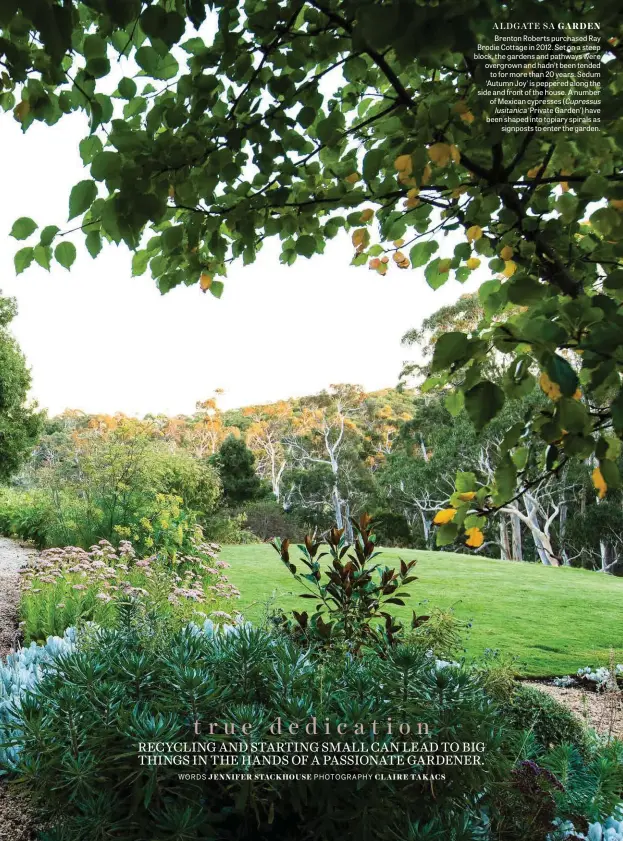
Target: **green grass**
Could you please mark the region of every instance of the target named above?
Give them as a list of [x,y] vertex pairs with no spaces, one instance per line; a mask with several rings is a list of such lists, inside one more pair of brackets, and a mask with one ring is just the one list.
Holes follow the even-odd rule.
[[[607,665],[612,647],[619,662],[623,662],[623,579],[584,570],[565,568],[550,568],[535,564],[507,562],[457,554],[387,549],[380,558],[389,565],[399,558],[419,560],[415,571],[420,579],[409,586],[412,594],[406,607],[397,609],[398,616],[408,620],[414,607],[422,614],[422,601],[429,600],[427,606],[454,607],[457,615],[473,622],[466,646],[469,655],[476,656],[488,647],[518,657],[517,671],[525,676],[568,675],[584,665]],[[286,610],[308,608],[310,603],[296,597],[301,590],[283,566],[276,553],[269,545],[224,546],[221,557],[231,564],[230,578],[241,591],[240,610],[250,621],[262,618],[265,602],[275,595],[274,605]],[[299,551],[295,548],[290,557],[295,561]]]

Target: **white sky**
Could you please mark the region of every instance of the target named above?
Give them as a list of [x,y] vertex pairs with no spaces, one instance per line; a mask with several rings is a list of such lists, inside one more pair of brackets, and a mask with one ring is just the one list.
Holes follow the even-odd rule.
[[439,307],[475,286],[476,277],[463,287],[453,280],[435,293],[426,285],[422,269],[400,271],[394,267],[384,278],[365,268],[351,268],[352,246],[345,232],[328,244],[326,253],[285,268],[278,263],[278,243],[269,243],[253,266],[231,265],[221,301],[195,288],[180,287],[162,297],[150,276],[131,278],[131,255],[125,247],[105,246],[95,261],[84,250],[82,234],[74,235],[79,255],[70,273],[54,262],[50,275],[35,264],[16,278],[13,265],[14,252],[25,244],[8,236],[14,219],[29,215],[42,227],[53,223],[64,229],[77,223],[66,224],[69,191],[74,184],[90,175],[82,166],[77,147],[85,132],[82,114],[63,119],[53,128],[35,123],[24,136],[10,113],[0,115],[0,146],[3,164],[4,200],[0,207],[0,289],[18,299],[19,313],[12,328],[33,371],[33,397],[53,414],[72,407],[91,412],[160,413],[191,413],[196,401],[208,398],[217,387],[226,390],[220,404],[226,408],[312,393],[337,382],[359,383],[369,390],[396,385],[402,363],[411,353],[400,345],[401,335]]

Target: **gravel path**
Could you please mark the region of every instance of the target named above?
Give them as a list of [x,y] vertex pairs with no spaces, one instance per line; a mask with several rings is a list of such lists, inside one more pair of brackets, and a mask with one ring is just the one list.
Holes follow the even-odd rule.
[[[19,570],[35,552],[9,539],[0,537],[0,658],[14,649],[18,639],[17,616],[17,606],[19,598]],[[0,841],[30,841],[35,837],[33,827],[23,800],[7,789],[6,783],[0,782]]]
[[592,692],[576,687],[558,687],[548,684],[526,681],[526,684],[546,693],[568,708],[586,724],[604,735],[613,736],[623,739],[623,695],[622,691],[614,692]]

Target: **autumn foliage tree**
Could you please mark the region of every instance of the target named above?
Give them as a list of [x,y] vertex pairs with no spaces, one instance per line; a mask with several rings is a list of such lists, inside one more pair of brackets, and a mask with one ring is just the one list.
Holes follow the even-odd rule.
[[[616,460],[623,429],[622,365],[623,145],[621,139],[621,21],[615,5],[599,0],[558,2],[474,0],[220,0],[86,0],[59,5],[53,0],[12,1],[0,10],[3,105],[27,131],[34,120],[52,124],[73,111],[84,111],[90,124],[79,150],[87,172],[69,193],[69,217],[94,257],[105,242],[124,243],[133,251],[133,273],[151,272],[162,293],[183,282],[220,297],[228,264],[236,258],[251,264],[267,238],[279,238],[283,264],[322,253],[327,241],[348,231],[354,248],[353,263],[378,272],[418,269],[417,280],[437,289],[452,276],[463,282],[479,266],[488,272],[478,292],[484,316],[468,330],[453,330],[436,342],[428,387],[451,383],[475,426],[482,429],[514,395],[538,379],[550,402],[507,431],[500,466],[490,482],[470,488],[470,505],[460,506],[449,533],[468,517],[491,514],[510,500],[522,484],[523,454],[528,447],[543,474],[555,474],[570,460],[594,459],[594,483],[601,497],[621,484]],[[490,119],[493,103],[479,93],[488,73],[477,45],[491,43],[501,24],[539,23],[564,35],[589,22],[604,56],[600,72],[602,111],[599,132],[576,131],[569,123],[552,127],[538,118],[548,103],[548,85],[538,68],[525,67],[537,97],[529,122],[515,132]],[[14,223],[14,238],[29,241],[15,256],[18,273],[35,261],[47,269],[53,259],[69,269],[77,252],[71,236],[51,222],[23,217]],[[489,358],[494,351],[505,354],[508,374],[500,383],[489,378]]]

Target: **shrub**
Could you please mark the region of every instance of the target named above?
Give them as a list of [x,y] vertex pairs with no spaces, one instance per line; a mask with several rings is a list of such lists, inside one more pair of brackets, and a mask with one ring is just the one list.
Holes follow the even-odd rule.
[[[323,544],[306,534],[303,545],[299,545],[301,563],[308,572],[300,572],[290,558],[289,549],[290,541],[276,538],[272,544],[287,569],[306,591],[300,597],[316,601],[315,613],[293,611],[295,624],[285,626],[293,633],[306,640],[328,645],[338,643],[347,646],[352,653],[358,654],[363,646],[374,644],[381,639],[392,644],[403,631],[402,625],[395,620],[389,611],[393,605],[404,605],[410,594],[400,588],[417,579],[411,572],[417,561],[401,562],[398,570],[373,562],[381,554],[376,549],[376,537],[372,532],[372,524],[370,516],[364,513],[358,521],[352,520],[355,537],[352,545],[347,541],[344,528],[332,527],[327,536],[327,551],[319,551]],[[431,617],[427,616],[417,617],[414,611],[412,624],[415,629]],[[321,574],[320,559],[328,555],[331,559],[330,565]],[[379,622],[383,622],[383,633],[379,632]]]
[[[22,700],[13,732],[19,752],[17,773],[42,818],[59,827],[49,837],[69,841],[118,838],[127,841],[176,839],[236,841],[249,838],[306,841],[313,838],[340,839],[346,826],[352,839],[392,839],[412,836],[413,826],[429,826],[431,838],[453,837],[441,834],[476,809],[483,792],[508,769],[499,749],[499,718],[495,708],[465,670],[438,667],[413,647],[398,644],[386,657],[370,651],[358,659],[337,656],[319,662],[291,642],[246,625],[224,633],[190,627],[152,646],[153,629],[144,626],[142,632],[102,631],[48,667],[34,691]],[[220,780],[210,765],[200,768],[209,780],[181,779],[179,765],[140,765],[137,756],[138,742],[195,742],[193,722],[251,722],[253,741],[265,740],[268,726],[280,717],[283,722],[329,721],[334,735],[339,721],[352,733],[356,723],[385,722],[390,714],[394,721],[427,721],[434,741],[482,741],[488,746],[483,765],[444,766],[445,779],[431,796],[431,781],[417,778],[423,767],[412,766],[410,780],[372,779],[341,783],[331,780]],[[356,742],[385,741],[393,737],[371,735],[368,727]],[[335,741],[335,736],[308,735],[309,741]],[[284,736],[281,741],[301,741],[301,735]]]
[[305,531],[304,526],[297,514],[292,512],[286,512],[280,504],[271,498],[248,503],[244,506],[245,522],[246,528],[263,541],[272,540],[277,535],[295,542],[301,539]]
[[154,612],[177,627],[193,619],[214,615],[232,618],[225,610],[228,602],[240,593],[227,580],[224,570],[229,565],[217,558],[218,548],[215,544],[196,543],[193,555],[138,558],[131,543],[122,541],[118,551],[106,540],[86,551],[75,547],[46,550],[24,571],[20,612],[25,640],[44,641],[48,635],[61,635],[67,627],[93,622],[102,627],[114,627],[118,621],[118,605],[132,601],[145,616]]
[[34,543],[37,548],[43,548],[47,543],[50,528],[54,518],[52,500],[43,491],[27,491],[10,488],[1,488],[0,493],[0,534]]
[[520,685],[515,690],[509,702],[504,705],[504,713],[511,727],[516,730],[531,730],[539,746],[546,750],[564,743],[571,743],[583,750],[587,744],[587,735],[584,727],[571,711],[544,692],[532,687]]

